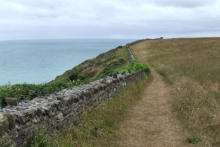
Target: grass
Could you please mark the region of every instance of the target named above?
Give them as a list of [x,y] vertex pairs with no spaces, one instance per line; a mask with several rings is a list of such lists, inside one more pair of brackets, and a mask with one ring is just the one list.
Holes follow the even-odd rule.
[[91,147],[95,146],[99,147],[106,146],[118,146],[118,131],[120,124],[127,116],[128,109],[136,103],[141,97],[143,90],[150,81],[151,79],[149,75],[146,78],[130,85],[125,89],[124,89],[112,99],[102,103],[102,104],[94,108],[93,108],[91,112],[84,113],[82,117],[78,122],[74,124],[75,126],[71,128],[65,128],[60,131],[55,132],[49,134],[44,131],[39,131],[35,138],[33,143],[28,146],[36,146],[34,147],[41,146],[45,147],[48,146],[67,147],[82,146]]
[[123,68],[126,62],[123,58],[121,58],[117,60],[112,62],[105,67],[99,74],[97,77],[97,78],[101,78],[105,77],[109,75],[112,75],[118,71],[118,69],[122,68],[122,66]]
[[[59,79],[64,79],[69,76],[72,72],[77,71],[82,75],[86,77],[90,77],[92,79],[97,79],[97,78],[102,76],[102,75],[100,76],[101,72],[103,72],[103,70],[107,70],[105,68],[110,66],[114,66],[112,69],[116,70],[119,67],[119,68],[122,66],[128,66],[129,64],[128,54],[124,46],[120,46],[115,49],[109,51],[100,55],[93,59],[88,60],[80,64],[72,69],[67,71],[63,74],[57,77],[56,80]],[[115,64],[120,64],[120,66],[118,66],[112,65]]]
[[157,71],[164,79],[164,81],[174,88],[173,96],[176,98],[174,106],[174,109],[177,113],[179,118],[185,127],[189,130],[190,135],[187,142],[201,146],[220,146],[220,91],[219,87],[220,79],[220,38],[195,38],[193,39],[176,39],[154,40],[145,40],[132,45],[133,52],[137,55],[142,63],[147,63]]

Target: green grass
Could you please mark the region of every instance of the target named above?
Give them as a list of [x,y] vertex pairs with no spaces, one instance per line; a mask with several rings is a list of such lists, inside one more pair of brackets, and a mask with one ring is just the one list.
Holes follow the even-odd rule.
[[118,140],[118,130],[121,122],[126,118],[128,110],[132,106],[140,99],[144,89],[151,79],[149,75],[144,79],[142,80],[130,85],[125,89],[124,89],[112,99],[107,101],[92,109],[92,112],[85,112],[81,119],[76,123],[74,127],[70,128],[65,128],[60,131],[56,131],[52,133],[47,134],[44,130],[39,131],[35,137],[33,144],[28,146],[40,146],[47,147],[45,146],[64,147],[71,147],[78,146],[89,147],[118,146],[117,142]]
[[[0,101],[1,107],[5,107],[4,98],[11,97],[16,98],[18,102],[22,101],[23,100],[30,100],[38,96],[44,96],[53,93],[57,92],[63,89],[72,87],[80,84],[84,84],[90,82],[90,78],[88,77],[81,76],[81,75],[77,73],[74,73],[67,78],[66,79],[58,80],[43,84],[23,84],[9,85],[1,86],[0,89],[0,97],[1,103]],[[74,74],[76,75],[75,80],[73,83],[73,79],[71,79]]]
[[107,76],[112,75],[118,71],[118,69],[119,69],[125,66],[126,61],[123,59],[121,58],[117,60],[112,62],[109,64],[101,71],[97,77],[98,78],[102,78]]
[[139,61],[135,61],[130,64],[131,65],[126,66],[124,65],[125,61],[122,59],[117,60],[119,61],[115,61],[111,63],[102,70],[104,71],[100,72],[100,74],[96,77],[100,78],[98,77],[104,77],[113,75],[119,73],[129,73],[134,74],[138,72],[143,71],[146,73],[149,73],[150,71],[149,67],[145,64],[141,64]]
[[140,62],[136,60],[137,61],[132,62],[131,65],[127,66],[128,67],[124,67],[118,72],[121,73],[125,73],[123,72],[128,73],[134,74],[141,71],[145,71],[143,72],[148,73],[150,72],[150,68],[145,64],[141,64]]
[[[126,47],[120,46],[115,49],[109,51],[105,53],[100,54],[100,55],[93,59],[88,60],[80,64],[72,69],[67,71],[63,74],[57,77],[56,80],[65,78],[64,79],[69,76],[72,72],[77,71],[82,75],[86,77],[90,77],[92,79],[97,79],[97,77],[102,77],[103,70],[109,70],[105,67],[111,68],[109,69],[114,70],[119,67],[129,65],[129,62],[128,53],[125,48]],[[114,65],[115,64],[120,64],[120,66]]]
[[142,63],[147,63],[157,71],[164,79],[169,84],[174,88],[173,96],[176,98],[174,106],[174,109],[177,113],[179,118],[190,134],[188,142],[193,142],[200,146],[210,145],[211,146],[219,146],[220,142],[220,91],[219,87],[220,79],[220,38],[195,38],[193,39],[175,39],[153,40],[142,41],[131,46],[134,52],[139,58]]

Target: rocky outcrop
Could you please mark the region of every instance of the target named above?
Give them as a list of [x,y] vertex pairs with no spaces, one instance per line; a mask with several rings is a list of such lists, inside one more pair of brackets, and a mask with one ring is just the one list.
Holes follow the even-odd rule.
[[74,122],[86,111],[97,105],[103,101],[112,98],[121,88],[125,87],[130,83],[134,82],[143,78],[145,73],[140,72],[132,75],[130,74],[119,74],[113,77],[109,77],[92,82],[90,84],[74,87],[70,89],[66,89],[54,94],[42,97],[38,97],[30,101],[25,101],[20,103],[16,106],[9,106],[0,110],[0,146],[12,145],[13,146],[22,146],[25,140],[33,136],[36,130],[39,125],[44,125],[48,126],[52,128],[58,128],[67,122]]

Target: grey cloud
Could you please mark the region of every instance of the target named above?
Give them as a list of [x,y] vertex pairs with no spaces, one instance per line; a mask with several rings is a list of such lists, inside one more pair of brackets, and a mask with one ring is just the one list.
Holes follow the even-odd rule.
[[190,8],[194,8],[203,6],[207,5],[211,5],[217,2],[219,0],[133,0],[135,1],[127,0],[123,0],[128,4],[136,5],[145,4],[152,4],[160,6],[168,6],[175,7]]
[[150,0],[148,1],[157,5],[164,6],[182,7],[187,8],[193,8],[202,6],[207,5],[208,5],[212,4],[216,2],[216,0]]
[[138,0],[134,1],[130,0],[81,0],[79,1],[73,0],[0,0],[0,39],[24,39],[47,38],[96,38],[100,37],[109,38],[117,37],[128,38],[138,38],[146,36],[165,35],[174,34],[219,34],[220,36],[220,18],[220,0],[213,1],[203,0],[184,1],[182,0]]

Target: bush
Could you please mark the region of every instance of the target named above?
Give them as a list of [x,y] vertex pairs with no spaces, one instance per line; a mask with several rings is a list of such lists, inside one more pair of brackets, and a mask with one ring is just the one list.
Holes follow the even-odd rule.
[[136,62],[133,62],[130,68],[129,67],[130,73],[135,73],[141,71],[143,71],[147,73],[151,71],[150,70],[148,66],[144,64],[138,63],[140,62],[134,61]]
[[[60,80],[56,80],[45,84],[21,84],[2,86],[0,88],[0,105],[1,107],[5,107],[4,102],[3,104],[3,99],[8,97],[12,97],[16,98],[18,102],[22,101],[23,100],[30,100],[34,98],[39,96],[43,96],[57,92],[62,90],[63,89],[70,88],[70,87],[84,83],[86,83],[90,82],[90,79],[88,78],[75,73],[73,73],[69,78]],[[73,83],[70,79],[76,79],[76,82]]]
[[187,138],[187,140],[186,141],[190,144],[197,144],[202,140],[198,137],[190,137],[192,138]]
[[74,81],[78,79],[78,72],[74,72],[70,74],[72,75],[69,76],[69,78],[72,82],[74,79]]
[[4,86],[0,87],[0,93],[1,107],[4,107],[4,103],[2,103],[2,100],[7,97],[16,97],[18,102],[24,100],[29,100],[34,98],[38,96],[41,96],[53,93],[54,92],[56,92],[65,88],[67,88],[73,85],[69,80],[64,80],[62,81],[55,81],[50,83],[42,84],[34,85],[36,84],[20,84]]
[[122,68],[119,72],[120,73],[129,73],[134,74],[138,72],[143,71],[147,73],[151,72],[150,71],[149,67],[147,65],[139,63],[140,62],[136,61],[134,62],[130,65],[130,66]]
[[97,77],[100,78],[102,78],[106,76],[110,76],[114,74],[116,71],[117,73],[117,69],[118,69],[125,65],[126,63],[127,62],[123,59],[121,58],[118,60],[114,61],[109,64],[101,71]]
[[121,45],[116,48],[122,48],[124,46]]
[[111,63],[106,67],[103,70],[99,75],[98,77],[100,78],[101,76],[101,78],[107,76],[111,76],[118,73],[129,73],[134,74],[138,72],[143,71],[146,73],[149,73],[150,71],[149,67],[147,65],[139,63],[138,61],[133,62],[132,64],[128,66],[124,66],[126,62],[124,59],[120,59]]
[[81,80],[85,80],[87,77],[80,75],[79,72],[75,72],[71,73],[71,75],[69,77],[70,80],[73,81]]

